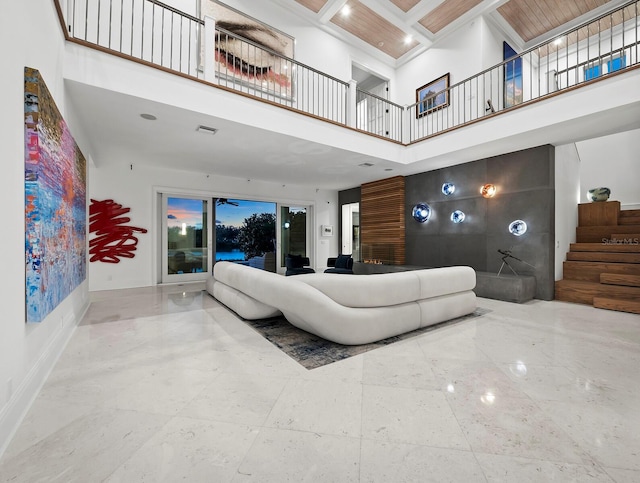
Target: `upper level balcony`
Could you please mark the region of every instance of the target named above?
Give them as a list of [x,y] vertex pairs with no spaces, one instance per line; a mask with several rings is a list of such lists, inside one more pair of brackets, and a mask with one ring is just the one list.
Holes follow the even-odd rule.
[[[631,2],[459,82],[451,83],[448,75],[418,92],[419,101],[405,106],[359,89],[355,81],[338,79],[219,25],[211,16],[196,17],[154,0],[54,0],[69,43],[69,54],[64,73],[79,104],[93,96],[87,86],[130,96],[128,100],[142,99],[202,114],[210,125],[243,125],[246,138],[283,135],[348,152],[354,161],[378,160],[386,169],[408,174],[547,143],[558,144],[640,127],[640,74],[638,58],[640,1]],[[101,101],[103,106],[115,100],[108,95]],[[102,52],[95,55],[86,54],[86,47]],[[301,116],[292,121],[292,112]],[[178,89],[175,76],[181,77]],[[234,176],[233,165],[227,173]]]

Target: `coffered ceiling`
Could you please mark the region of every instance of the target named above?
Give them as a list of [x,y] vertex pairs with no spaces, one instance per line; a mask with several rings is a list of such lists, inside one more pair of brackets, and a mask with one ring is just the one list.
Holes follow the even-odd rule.
[[625,0],[275,0],[280,4],[285,5],[331,33],[397,66],[409,60],[475,18],[482,16],[503,32],[516,49],[524,50],[625,3]]

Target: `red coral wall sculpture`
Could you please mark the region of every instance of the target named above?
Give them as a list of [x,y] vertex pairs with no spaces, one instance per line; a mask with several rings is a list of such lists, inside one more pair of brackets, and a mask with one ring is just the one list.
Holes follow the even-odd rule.
[[134,258],[138,239],[133,233],[147,233],[147,229],[124,225],[132,220],[128,217],[120,217],[129,212],[131,208],[126,208],[110,199],[101,201],[91,199],[89,232],[97,235],[89,243],[90,262],[120,263],[120,258]]

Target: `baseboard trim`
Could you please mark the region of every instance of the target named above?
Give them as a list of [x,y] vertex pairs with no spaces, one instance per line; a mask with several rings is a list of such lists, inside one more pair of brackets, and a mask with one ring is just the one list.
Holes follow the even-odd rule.
[[47,346],[22,382],[14,392],[10,400],[0,412],[0,459],[6,450],[31,406],[35,400],[78,325],[86,313],[90,305],[88,297],[84,297],[82,304],[77,310],[72,310],[63,315],[64,324],[54,335]]
[[621,204],[621,210],[636,210],[640,209],[640,203],[632,203],[628,204]]

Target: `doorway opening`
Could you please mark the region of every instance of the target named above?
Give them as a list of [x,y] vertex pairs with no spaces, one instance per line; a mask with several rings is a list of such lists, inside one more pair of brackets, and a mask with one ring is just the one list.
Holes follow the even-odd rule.
[[342,227],[341,254],[351,254],[354,261],[360,261],[360,222],[359,203],[357,202],[342,205]]
[[389,135],[389,113],[387,104],[381,100],[388,100],[389,94],[388,81],[367,70],[363,67],[352,62],[352,79],[357,82],[356,106],[356,128],[368,132],[383,136]]

